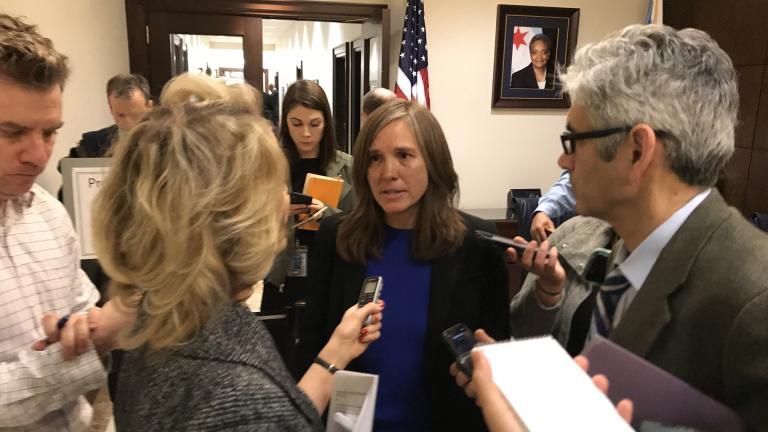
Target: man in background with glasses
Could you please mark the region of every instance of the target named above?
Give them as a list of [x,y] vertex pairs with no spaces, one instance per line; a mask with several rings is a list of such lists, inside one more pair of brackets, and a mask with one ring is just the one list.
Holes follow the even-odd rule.
[[[729,58],[708,35],[693,28],[679,31],[663,26],[631,26],[605,40],[582,48],[562,81],[572,101],[558,164],[569,173],[578,212],[581,216],[567,222],[539,246],[533,241],[519,261],[533,272],[512,304],[512,334],[517,337],[551,333],[570,349],[596,335],[603,335],[734,409],[754,429],[768,428],[768,268],[763,261],[768,254],[768,237],[750,225],[738,211],[728,206],[713,185],[734,151],[734,130],[739,102],[736,73]],[[599,289],[592,290],[583,273],[586,258],[596,246],[612,248]]]

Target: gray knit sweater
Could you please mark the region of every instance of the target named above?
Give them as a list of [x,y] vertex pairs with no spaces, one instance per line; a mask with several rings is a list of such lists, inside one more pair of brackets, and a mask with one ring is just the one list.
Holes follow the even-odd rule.
[[225,308],[210,320],[198,336],[181,350],[161,359],[148,355],[142,349],[127,353],[121,368],[114,412],[117,430],[124,431],[322,431],[321,420],[312,403],[298,388],[282,362],[269,333],[250,311],[236,305]]

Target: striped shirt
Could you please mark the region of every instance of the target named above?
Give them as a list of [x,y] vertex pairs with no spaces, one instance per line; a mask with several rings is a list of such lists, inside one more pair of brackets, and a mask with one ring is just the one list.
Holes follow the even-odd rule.
[[44,314],[52,312],[62,315],[84,311],[93,306],[100,294],[79,267],[78,245],[69,217],[61,204],[37,184],[27,194],[0,202],[0,431],[68,431],[81,430],[90,423],[91,408],[82,395],[88,391],[98,388],[104,382],[106,374],[93,347],[72,361],[63,361],[58,343],[40,352],[31,349],[34,342],[46,338],[40,321]]

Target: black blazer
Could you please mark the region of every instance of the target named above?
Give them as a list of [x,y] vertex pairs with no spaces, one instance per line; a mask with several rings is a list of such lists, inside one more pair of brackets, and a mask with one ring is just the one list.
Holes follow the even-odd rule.
[[[533,69],[533,65],[532,63],[513,74],[511,80],[510,88],[539,89],[535,74]],[[547,68],[545,88],[550,90],[554,88],[554,76],[548,63]]]
[[[472,329],[483,328],[495,339],[506,339],[510,337],[508,274],[501,250],[489,242],[477,238],[474,234],[475,228],[495,232],[495,224],[462,213],[467,229],[463,244],[455,251],[433,261],[424,354],[425,383],[430,420],[433,430],[485,430],[480,411],[455,383],[447,370],[454,360],[440,337],[441,331],[462,321]],[[316,237],[309,263],[308,298],[300,333],[300,339],[294,373],[300,377],[327,341],[347,308],[356,303],[366,271],[365,265],[344,261],[336,252],[336,241],[338,225],[344,214],[338,214],[324,220]],[[387,331],[385,318],[383,332]]]
[[[72,158],[96,158],[103,157],[112,144],[113,140],[117,137],[118,131],[117,125],[113,125],[99,130],[83,133],[81,139],[76,146],[71,148],[67,157]],[[63,188],[60,188],[57,194],[57,199],[63,203],[63,196],[62,192]],[[56,168],[61,174],[61,161]]]
[[92,158],[103,157],[112,144],[113,140],[117,137],[118,129],[116,125],[114,125],[95,131],[87,132],[82,134],[82,138],[77,147],[71,149],[69,157]]

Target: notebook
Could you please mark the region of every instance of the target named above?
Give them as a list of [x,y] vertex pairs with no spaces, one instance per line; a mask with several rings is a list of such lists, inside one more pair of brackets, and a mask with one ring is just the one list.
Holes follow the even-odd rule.
[[[341,178],[334,178],[311,173],[308,173],[305,180],[303,193],[311,196],[315,199],[322,201],[326,206],[334,208],[338,207],[344,182]],[[299,226],[299,229],[311,230],[315,231],[319,229],[319,222],[313,221]],[[303,215],[298,219],[301,221],[307,218],[307,215]]]
[[704,431],[743,431],[744,427],[739,417],[729,408],[699,391],[680,379],[610,341],[604,338],[598,337],[588,344],[583,353],[589,360],[589,374],[604,374],[610,382],[608,396],[614,402],[627,398],[634,402],[633,425],[638,428],[650,423],[692,428]]
[[529,431],[611,431],[615,432],[632,431],[631,427],[619,416],[610,400],[594,386],[590,378],[551,336],[517,340],[481,346],[474,349],[482,351],[491,365],[493,380],[511,405],[520,419]]

